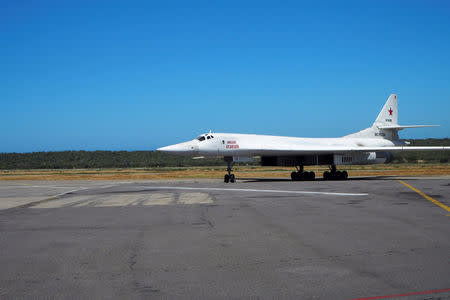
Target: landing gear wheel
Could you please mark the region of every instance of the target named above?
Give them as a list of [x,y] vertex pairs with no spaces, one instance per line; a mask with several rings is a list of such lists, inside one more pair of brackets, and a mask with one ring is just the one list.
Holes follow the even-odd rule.
[[235,176],[236,175],[232,174],[230,176],[230,182],[233,183],[235,182]]
[[224,157],[225,162],[226,160],[227,166],[227,170],[226,168],[227,173],[224,177],[224,182],[226,183],[230,183],[228,182],[234,183],[236,179],[234,174],[231,174],[232,170],[232,165],[233,161],[232,157]]
[[335,164],[330,167],[330,171],[325,171],[323,174],[323,179],[326,180],[346,180],[348,177],[348,173],[345,171],[340,171],[336,170]]
[[291,177],[292,181],[311,181],[315,180],[315,173],[312,171],[303,171],[303,167],[301,165],[299,169],[300,170],[291,172]]
[[306,171],[304,172],[303,173],[303,179],[306,180],[310,180],[310,172]]

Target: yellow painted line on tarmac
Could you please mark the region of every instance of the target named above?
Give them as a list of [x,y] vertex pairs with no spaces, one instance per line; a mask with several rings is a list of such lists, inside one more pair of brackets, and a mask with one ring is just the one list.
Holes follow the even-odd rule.
[[[450,207],[442,203],[427,195],[421,191],[413,187],[405,182],[401,180],[398,180],[399,182],[408,187],[426,199],[436,205],[444,209],[449,212],[450,212]],[[450,216],[448,213],[447,216]]]

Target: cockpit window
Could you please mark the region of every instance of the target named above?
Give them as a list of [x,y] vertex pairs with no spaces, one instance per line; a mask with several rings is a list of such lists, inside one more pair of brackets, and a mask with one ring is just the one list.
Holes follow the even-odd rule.
[[212,139],[215,137],[210,133],[212,132],[205,134],[203,134],[201,135],[196,138],[199,141],[205,141],[206,139],[210,140],[208,139]]

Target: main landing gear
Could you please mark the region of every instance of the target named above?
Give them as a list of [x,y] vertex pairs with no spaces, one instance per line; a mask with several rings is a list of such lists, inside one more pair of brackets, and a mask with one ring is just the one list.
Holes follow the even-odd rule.
[[[330,171],[325,171],[323,174],[323,179],[326,180],[345,180],[349,177],[347,171],[339,171],[336,169],[336,165],[331,165],[330,167]],[[304,170],[303,166],[302,165],[297,168],[297,171],[295,171],[291,173],[291,177],[292,181],[302,181],[315,180],[315,173],[312,171],[309,172]]]
[[230,159],[225,158],[225,160],[227,163],[227,170],[226,168],[227,173],[224,177],[224,182],[226,183],[230,183],[228,182],[234,183],[235,181],[235,175],[230,173],[233,171],[232,170],[231,166],[232,162],[232,158]]
[[292,181],[314,180],[315,178],[315,173],[312,171],[309,172],[304,170],[302,165],[297,168],[297,172],[293,171],[291,174],[291,177]]
[[330,171],[325,171],[323,174],[323,179],[326,180],[346,180],[348,177],[348,173],[345,171],[340,171],[336,170],[336,164],[335,166],[334,164],[330,166]]

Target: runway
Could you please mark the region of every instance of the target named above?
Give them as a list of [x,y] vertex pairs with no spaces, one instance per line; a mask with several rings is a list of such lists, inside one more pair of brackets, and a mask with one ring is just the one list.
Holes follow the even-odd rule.
[[450,299],[450,210],[450,177],[431,178],[402,178],[403,182],[392,178],[362,178],[357,180],[298,182],[275,180],[239,180],[234,184],[225,184],[219,180],[129,181],[0,181],[0,299],[23,298],[44,299],[53,298],[97,298],[120,299],[128,298],[254,299],[351,299],[388,296],[392,299]]

